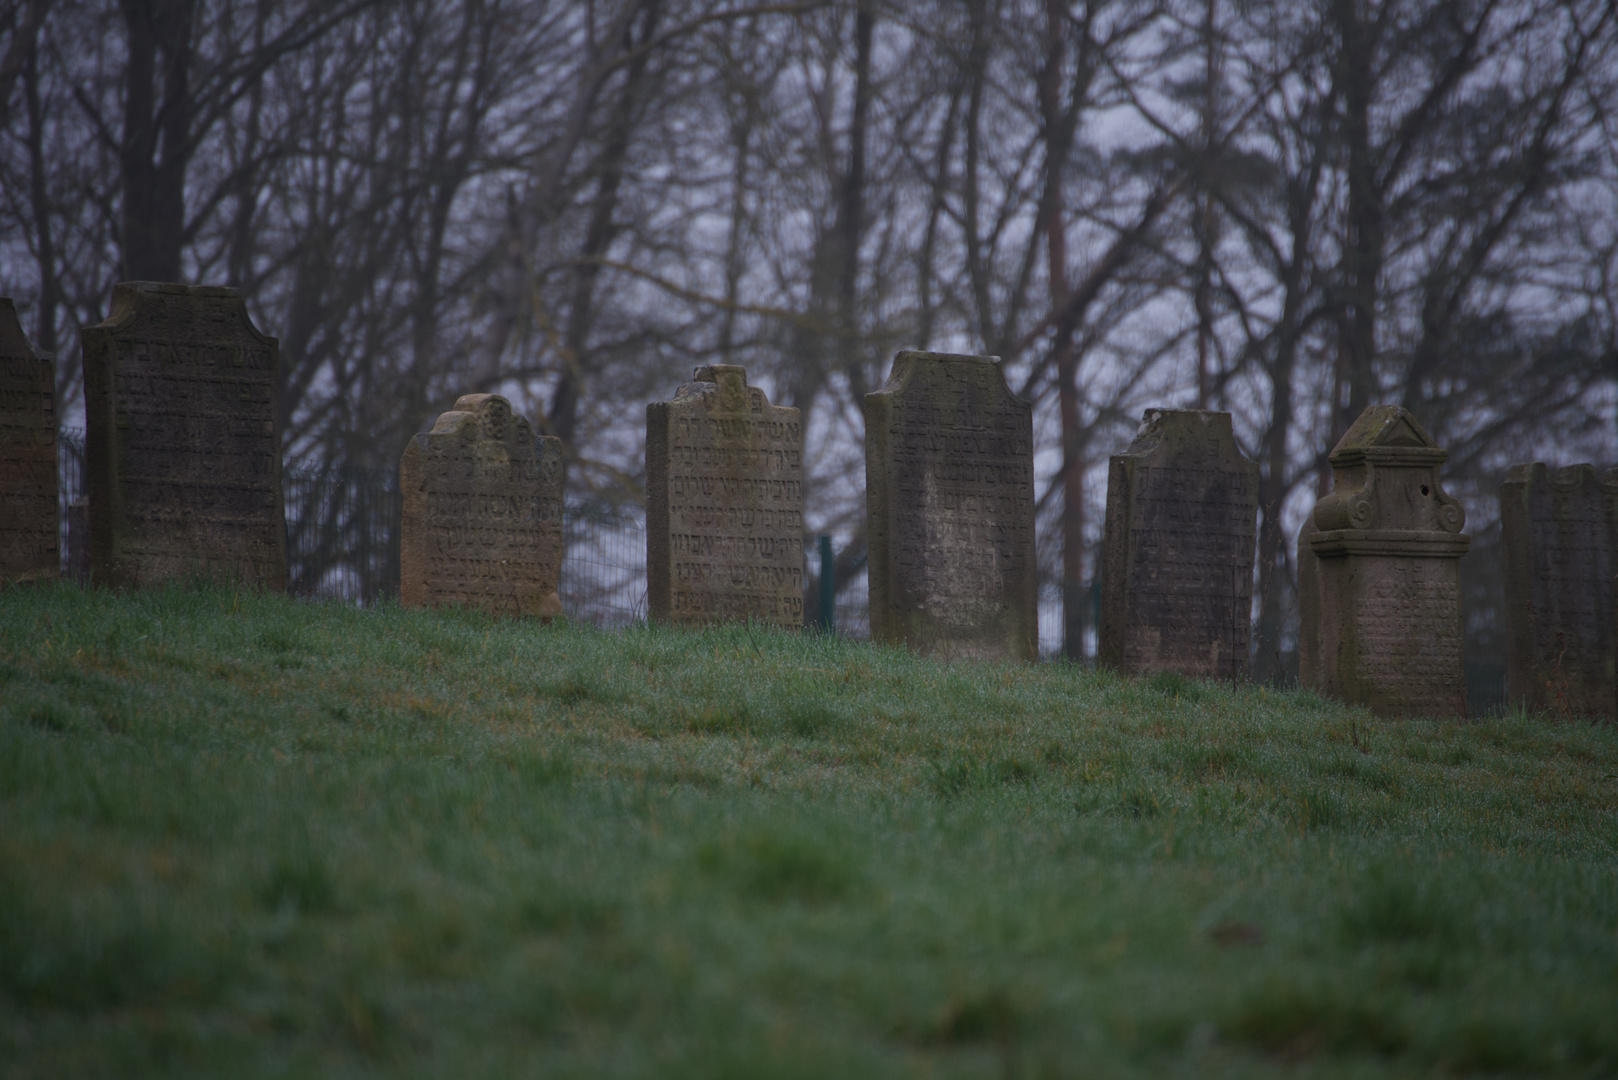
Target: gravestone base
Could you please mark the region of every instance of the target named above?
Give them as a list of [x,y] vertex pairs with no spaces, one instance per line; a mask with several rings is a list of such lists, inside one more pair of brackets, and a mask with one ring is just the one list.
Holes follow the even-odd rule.
[[1336,618],[1324,621],[1308,662],[1314,664],[1315,687],[1338,700],[1366,706],[1379,716],[1464,716],[1467,708],[1462,649],[1459,561],[1468,549],[1469,537],[1434,539],[1387,532],[1334,531],[1314,534],[1308,542],[1315,560],[1311,576],[1318,584],[1317,608],[1338,613]]

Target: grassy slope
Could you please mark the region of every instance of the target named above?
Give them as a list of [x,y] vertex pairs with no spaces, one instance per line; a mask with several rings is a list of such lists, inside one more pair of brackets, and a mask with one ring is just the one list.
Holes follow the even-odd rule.
[[1068,667],[940,666],[890,649],[746,629],[601,633],[392,609],[368,612],[200,590],[121,596],[49,587],[0,592],[0,1067],[7,1076],[118,1075],[1122,1076],[1399,1075],[1437,1071],[1611,1075],[1618,1067],[1618,730],[1517,717],[1486,723],[1385,723],[1312,697],[1160,679],[1135,683]]

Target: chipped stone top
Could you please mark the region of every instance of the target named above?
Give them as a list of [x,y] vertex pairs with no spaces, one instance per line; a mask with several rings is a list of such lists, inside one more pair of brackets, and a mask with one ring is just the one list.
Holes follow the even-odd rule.
[[15,359],[30,359],[41,361],[54,359],[53,354],[40,349],[24,333],[12,299],[0,295],[0,358]]
[[901,399],[910,396],[907,392],[923,387],[943,395],[937,403],[941,412],[949,413],[948,420],[957,420],[957,426],[974,426],[969,415],[956,416],[963,407],[969,413],[973,403],[956,401],[959,387],[950,380],[915,379],[919,372],[942,365],[965,367],[969,383],[997,386],[1005,405],[1031,409],[1028,403],[1014,395],[1006,382],[1000,358],[996,356],[945,353],[915,350],[902,350],[895,355],[888,378],[877,394]]
[[[1466,523],[1463,505],[1443,490],[1439,468],[1448,457],[1410,412],[1398,406],[1382,405],[1369,407],[1347,431],[1329,457],[1334,471],[1333,490],[1315,505],[1314,525],[1321,533],[1348,532],[1412,534],[1416,533],[1459,534]],[[1315,540],[1316,551],[1324,552],[1319,538]]]
[[458,436],[466,442],[488,440],[503,443],[515,440],[520,443],[531,443],[534,438],[531,423],[524,417],[514,413],[508,401],[500,395],[482,393],[463,395],[457,399],[453,407],[438,416],[433,427],[427,434],[431,436]]
[[1235,444],[1231,413],[1208,410],[1186,410],[1151,408],[1146,410],[1132,444],[1117,457],[1177,459],[1183,454],[1190,459],[1214,462],[1220,465],[1245,469],[1254,467]]
[[253,325],[240,290],[230,287],[135,281],[118,283],[114,287],[111,313],[101,324],[86,328],[86,332],[128,333],[144,331],[150,323],[165,337],[190,338],[200,329],[203,337],[212,337],[219,331],[216,326],[197,326],[199,301],[207,319],[214,322],[232,320],[259,342],[273,349],[278,347],[278,339],[263,333]]
[[711,413],[744,414],[765,414],[771,409],[782,409],[787,407],[771,405],[761,388],[748,386],[745,366],[716,364],[696,367],[693,372],[693,381],[682,385],[675,391],[673,402],[699,402]]
[[1618,494],[1618,467],[1610,467],[1601,472],[1596,465],[1584,463],[1552,469],[1546,463],[1536,462],[1512,465],[1503,484],[1508,485],[1546,485],[1559,491],[1577,491],[1587,484],[1598,485],[1608,492]]

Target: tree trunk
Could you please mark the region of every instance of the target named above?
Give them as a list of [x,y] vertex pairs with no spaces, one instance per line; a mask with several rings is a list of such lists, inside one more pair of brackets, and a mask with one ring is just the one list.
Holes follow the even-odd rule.
[[121,0],[127,35],[126,93],[121,153],[122,223],[120,275],[126,280],[179,281],[181,274],[181,255],[185,230],[185,180],[190,152],[191,101],[189,83],[195,0]]

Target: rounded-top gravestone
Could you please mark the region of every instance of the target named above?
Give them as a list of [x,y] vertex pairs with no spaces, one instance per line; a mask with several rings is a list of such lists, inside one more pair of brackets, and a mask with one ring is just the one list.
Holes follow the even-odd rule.
[[490,393],[460,396],[453,408],[439,415],[430,431],[414,435],[401,458],[400,600],[403,605],[416,607],[471,606],[499,614],[551,617],[562,613],[557,593],[563,552],[562,511],[562,447],[558,437],[536,437],[528,419],[514,413],[507,399]]
[[897,354],[885,386],[865,398],[870,618],[873,640],[903,644],[941,658],[1035,660],[1038,656],[1037,598],[1031,404],[1011,393],[996,357],[904,351]]

